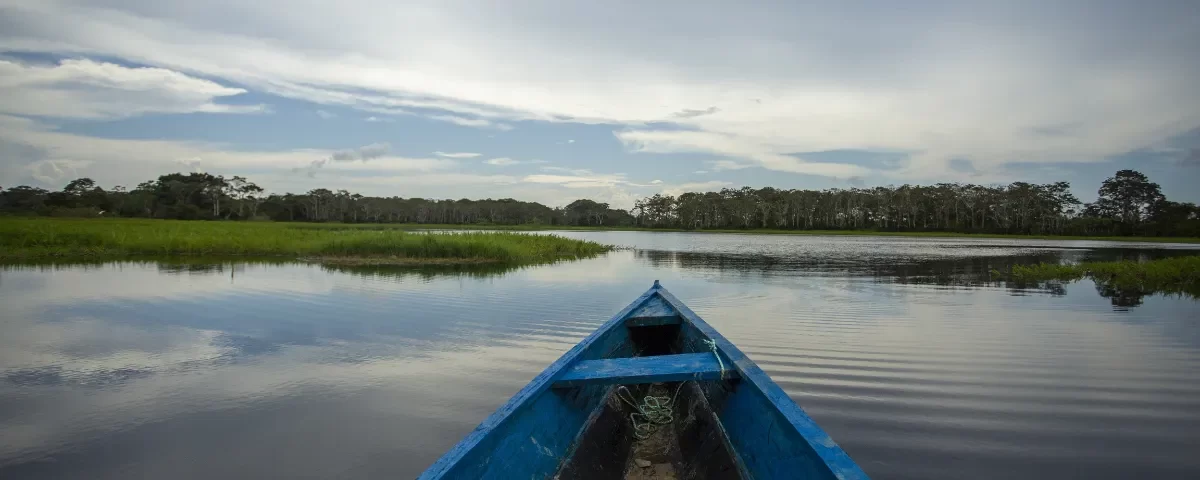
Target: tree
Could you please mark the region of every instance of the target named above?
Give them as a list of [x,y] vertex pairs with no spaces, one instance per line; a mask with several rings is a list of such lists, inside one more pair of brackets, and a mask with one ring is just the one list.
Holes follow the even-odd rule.
[[1098,192],[1099,197],[1094,206],[1094,210],[1099,216],[1116,220],[1124,224],[1128,232],[1133,231],[1139,224],[1148,219],[1155,205],[1165,199],[1161,192],[1159,185],[1150,181],[1144,174],[1133,170],[1120,170],[1114,176],[1107,179],[1103,182]]
[[39,212],[44,208],[49,192],[44,189],[23,185],[0,191],[0,209],[12,211]]

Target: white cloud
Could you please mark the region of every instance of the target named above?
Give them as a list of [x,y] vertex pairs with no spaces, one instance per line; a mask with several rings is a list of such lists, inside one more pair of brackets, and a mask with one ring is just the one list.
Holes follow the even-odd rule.
[[711,167],[713,171],[717,171],[738,170],[753,167],[754,165],[740,163],[730,160],[719,160],[707,162]]
[[[706,153],[753,161],[759,166],[772,170],[833,177],[863,175],[869,172],[865,167],[850,164],[806,161],[799,157],[784,154],[790,149],[784,146],[773,146],[760,141],[749,140],[742,136],[700,131],[672,130],[626,130],[614,133],[618,139],[630,149],[640,152],[665,153]],[[717,160],[710,163],[715,171],[740,169],[756,166],[731,160]]]
[[652,187],[660,184],[640,184],[629,181],[624,173],[602,174],[595,173],[589,169],[575,169],[560,167],[549,166],[542,167],[542,171],[556,173],[554,174],[535,174],[524,177],[522,181],[527,183],[554,184],[569,188],[613,187],[617,186],[630,187]]
[[452,115],[431,115],[427,117],[434,120],[453,123],[462,126],[478,128],[488,128],[506,131],[514,129],[511,125],[505,123],[495,122],[481,118],[469,118]]
[[575,143],[575,141],[574,139],[571,139],[567,140],[568,145],[569,144],[571,144]]
[[60,160],[46,159],[31,163],[26,168],[30,176],[36,180],[45,184],[55,184],[64,183],[80,176],[78,173],[80,169],[91,164],[91,161],[81,160]]
[[373,116],[370,116],[364,119],[366,122],[377,123],[382,123],[386,122],[387,123],[394,122],[394,120],[390,118]]
[[[247,151],[231,150],[224,146],[205,143],[156,140],[107,139],[58,132],[38,123],[15,117],[0,115],[0,150],[25,153],[0,156],[0,176],[6,185],[33,182],[56,188],[74,178],[87,176],[106,186],[135,184],[169,172],[202,170],[216,174],[244,174],[265,187],[277,189],[293,189],[296,184],[309,185],[308,181],[324,183],[326,187],[340,182],[359,183],[361,174],[376,175],[382,178],[397,174],[415,177],[423,173],[434,173],[454,169],[457,165],[456,160],[441,158],[410,158],[388,155],[387,143],[378,143],[341,151],[302,149],[275,151]],[[307,165],[306,170],[319,161],[324,175],[318,180],[295,174],[296,165]],[[395,195],[393,189],[379,194]]]
[[0,103],[0,112],[21,115],[94,119],[113,119],[151,113],[255,113],[265,111],[263,105],[232,105],[215,103],[215,99],[245,94],[245,89],[225,87],[215,82],[193,77],[163,68],[135,68],[83,59],[66,59],[55,65],[31,65],[0,59]]
[[634,191],[649,192],[657,191],[675,196],[686,191],[704,191],[716,189],[730,185],[730,183],[722,181],[677,184],[669,184],[657,179],[644,184],[631,182],[624,173],[599,174],[587,169],[573,169],[561,167],[542,167],[543,171],[556,173],[528,175],[520,180],[524,183],[556,185],[569,190],[581,190],[589,192],[578,196],[609,202],[616,208],[631,208],[635,199],[643,195],[635,194]]
[[[0,175],[5,185],[34,184],[57,189],[75,177],[90,177],[106,188],[115,185],[131,186],[169,172],[200,168],[212,174],[245,176],[270,192],[303,192],[317,188],[344,189],[366,195],[438,198],[513,198],[560,207],[578,198],[588,198],[612,204],[614,208],[629,208],[638,195],[629,190],[650,188],[625,181],[622,174],[598,175],[586,169],[563,169],[568,176],[595,176],[590,179],[568,178],[546,183],[546,179],[527,181],[517,176],[474,173],[460,170],[466,163],[450,158],[412,158],[390,155],[385,144],[376,144],[340,151],[305,149],[274,151],[249,151],[229,150],[227,146],[197,142],[97,138],[60,132],[24,118],[0,115],[0,151],[27,152],[22,154],[0,156]],[[321,175],[312,177],[294,172],[295,165],[324,159]]]
[[325,110],[316,110],[316,115],[322,119],[326,120],[338,117],[336,114],[329,112]]
[[606,175],[575,176],[536,174],[524,177],[521,181],[529,183],[544,183],[561,185],[568,188],[581,188],[611,186],[627,183],[622,176]]
[[494,158],[483,161],[486,164],[496,166],[509,166],[523,164],[541,164],[548,163],[548,161],[536,159],[523,161],[501,156],[500,158]]
[[175,162],[182,166],[184,170],[188,171],[201,172],[203,171],[200,165],[202,163],[202,159],[198,157],[194,157],[190,158],[185,158],[177,159]]
[[709,181],[703,182],[686,183],[668,186],[662,190],[662,194],[676,196],[684,193],[691,192],[698,192],[715,191],[730,186],[731,182],[719,181]]
[[447,158],[462,159],[480,157],[482,154],[478,153],[464,152],[459,152],[455,153],[451,152],[446,152],[436,151],[432,154],[442,157]]
[[[114,57],[317,103],[365,110],[394,109],[472,126],[528,120],[616,125],[626,146],[636,152],[701,154],[778,171],[847,178],[873,172],[908,177],[945,177],[950,158],[968,158],[983,175],[1017,162],[1095,161],[1152,144],[1200,125],[1200,96],[1193,95],[1200,73],[1189,46],[1200,42],[1188,5],[1127,3],[1095,9],[1090,2],[1064,2],[1052,9],[1033,2],[1013,6],[973,2],[951,10],[919,5],[903,11],[846,4],[775,3],[769,8],[664,1],[638,6],[636,15],[623,15],[619,31],[595,19],[619,7],[596,3],[492,5],[424,0],[409,2],[347,1],[295,9],[282,0],[187,2],[128,0],[115,7],[63,0],[3,4],[0,50]],[[807,160],[792,154],[833,149],[864,149],[914,152],[908,163],[886,168]],[[130,114],[121,108],[88,109],[57,101],[59,108],[95,115]],[[656,129],[659,122],[672,122],[671,129]],[[236,23],[222,13],[237,10]],[[501,11],[508,22],[491,22]]]
[[693,172],[693,173],[698,174],[705,174],[709,173],[708,171],[704,170],[698,170]]

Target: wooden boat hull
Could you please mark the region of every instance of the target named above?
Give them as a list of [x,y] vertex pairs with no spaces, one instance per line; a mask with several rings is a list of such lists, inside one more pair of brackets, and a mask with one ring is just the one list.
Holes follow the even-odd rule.
[[[420,479],[541,478],[575,479],[594,478],[668,478],[691,479],[745,478],[764,479],[802,478],[825,479],[867,479],[866,474],[759,367],[657,282],[654,286],[556,361],[421,475]],[[632,404],[617,397],[624,385],[635,401],[647,395],[668,397],[673,418],[645,439],[638,439],[629,415],[637,412]]]

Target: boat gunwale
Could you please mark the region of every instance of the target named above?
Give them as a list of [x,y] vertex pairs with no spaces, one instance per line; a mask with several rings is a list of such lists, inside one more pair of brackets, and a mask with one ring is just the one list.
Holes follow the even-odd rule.
[[657,279],[653,286],[623,309],[617,313],[541,372],[502,406],[486,418],[473,430],[455,445],[419,476],[417,480],[428,480],[441,478],[467,454],[522,406],[550,389],[554,379],[572,363],[589,347],[598,339],[611,329],[622,324],[625,318],[655,295],[663,291]]
[[732,366],[741,376],[740,381],[751,383],[754,388],[758,389],[775,408],[804,439],[812,449],[838,479],[847,480],[860,479],[865,480],[869,478],[857,464],[801,407],[752,360],[748,356],[672,294],[660,286],[657,281],[651,291],[656,292],[676,310],[680,316],[715,343],[717,349],[729,359]]

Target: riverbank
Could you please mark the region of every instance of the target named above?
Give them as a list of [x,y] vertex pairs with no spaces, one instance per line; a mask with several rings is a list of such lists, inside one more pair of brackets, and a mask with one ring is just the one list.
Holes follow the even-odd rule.
[[611,250],[613,246],[549,235],[533,235],[510,232],[457,232],[441,233],[413,232],[402,229],[361,228],[353,225],[337,225],[255,222],[229,222],[123,219],[0,218],[0,261],[78,258],[114,258],[143,255],[164,256],[189,256],[198,255],[284,257],[323,263],[415,265],[461,263],[541,263],[594,256]]
[[481,230],[510,231],[629,231],[707,233],[786,235],[864,236],[915,237],[938,238],[983,238],[1006,239],[1065,240],[1132,242],[1184,243],[1200,244],[1200,238],[1188,237],[1095,236],[1014,235],[1002,234],[946,232],[902,232],[859,230],[791,230],[769,229],[711,229],[691,230],[672,228],[618,227],[598,226],[528,225],[495,225],[427,224],[334,224],[314,223],[305,225],[309,228],[330,228],[334,229],[355,228],[383,230],[389,229],[402,230],[462,230],[466,231]]
[[[1071,281],[1088,278],[1105,287],[1123,290],[1146,292],[1184,293],[1200,298],[1200,256],[1181,256],[1142,262],[1129,261],[1107,262],[1086,262],[1075,264],[1052,264],[1020,265],[1014,266],[1007,276],[1016,281],[1046,281],[1050,280]],[[993,272],[998,276],[1006,276],[1001,272]]]

